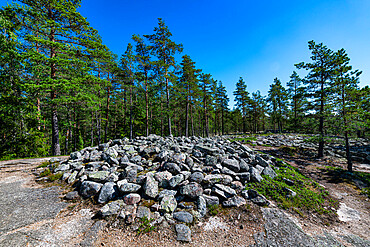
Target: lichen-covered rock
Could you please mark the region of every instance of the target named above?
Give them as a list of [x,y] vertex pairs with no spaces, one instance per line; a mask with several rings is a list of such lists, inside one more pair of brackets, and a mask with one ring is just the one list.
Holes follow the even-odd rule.
[[212,191],[216,194],[220,196],[224,199],[229,198],[233,196],[237,195],[237,194],[234,189],[231,188],[227,186],[220,184],[215,184],[213,188],[212,187]]
[[119,188],[119,190],[123,193],[133,193],[138,191],[141,187],[140,185],[133,183],[126,183],[122,184]]
[[204,177],[203,182],[207,183],[212,185],[218,183],[222,183],[223,179],[224,179],[223,175],[219,174],[209,174]]
[[139,206],[137,209],[136,217],[138,218],[142,218],[147,217],[145,218],[149,219],[151,218],[151,214],[150,209],[144,206]]
[[144,191],[144,194],[150,198],[154,198],[157,197],[158,193],[158,183],[154,178],[152,174],[146,177],[146,181],[143,187]]
[[141,196],[139,194],[133,193],[131,193],[127,195],[124,198],[124,202],[129,205],[131,205],[139,203],[141,199]]
[[172,177],[169,181],[169,187],[172,188],[176,187],[177,186],[182,182],[185,180],[184,175],[182,174],[177,174],[177,175]]
[[222,203],[223,206],[226,207],[239,207],[246,204],[246,203],[245,199],[239,196],[234,196],[230,198]]
[[226,167],[235,172],[239,172],[240,168],[239,163],[237,160],[229,159],[225,159],[222,163],[222,165]]
[[165,213],[171,213],[175,210],[177,206],[177,202],[174,196],[172,195],[164,195],[160,203],[160,210]]
[[202,218],[206,215],[207,211],[207,204],[206,200],[203,196],[199,196],[197,200],[197,210],[198,208],[197,213],[198,213],[197,216],[198,218]]
[[268,176],[272,179],[274,179],[277,175],[273,169],[271,167],[267,166],[267,168],[266,166],[262,172],[262,175],[266,175]]
[[209,206],[219,205],[219,198],[216,196],[203,195],[203,197],[206,201],[206,205]]
[[159,172],[155,173],[154,178],[158,181],[159,185],[159,187],[166,188],[170,187],[169,186],[169,180],[174,176],[168,171],[162,171],[164,172]]
[[175,163],[167,163],[164,165],[164,169],[168,171],[174,175],[176,175],[180,173],[181,171],[180,167]]
[[184,224],[177,224],[175,227],[177,235],[177,240],[179,241],[190,242],[191,240],[191,231],[189,227]]
[[125,206],[125,205],[124,201],[120,200],[115,200],[117,201],[113,201],[105,205],[99,210],[99,214],[103,217],[111,216],[112,215],[116,215],[120,212],[121,208]]
[[194,199],[203,194],[203,190],[202,186],[195,182],[192,182],[188,184],[181,187],[180,190],[180,194],[187,196]]
[[105,182],[108,177],[110,173],[109,171],[96,171],[98,172],[93,172],[88,175],[88,178],[91,180],[95,182],[99,182],[100,183]]
[[80,188],[80,195],[86,198],[96,195],[100,190],[103,185],[99,183],[90,181],[83,181]]
[[174,212],[173,214],[173,218],[180,222],[187,223],[192,223],[193,221],[193,215],[188,212],[184,211],[177,211],[179,212]]
[[115,183],[113,182],[108,182],[104,184],[101,189],[100,192],[98,199],[98,203],[104,203],[112,200],[116,198],[118,194],[117,191],[117,187]]
[[261,176],[256,168],[252,167],[250,169],[250,178],[252,182],[258,182],[258,183],[262,181],[263,180],[262,176]]

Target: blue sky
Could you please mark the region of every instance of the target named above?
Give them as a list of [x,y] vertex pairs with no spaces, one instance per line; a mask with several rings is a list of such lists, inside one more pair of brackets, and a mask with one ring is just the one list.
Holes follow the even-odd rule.
[[[98,30],[104,42],[114,53],[121,55],[124,51],[133,34],[151,34],[156,25],[158,16],[163,18],[171,31],[175,42],[184,44],[184,54],[188,54],[205,73],[211,73],[214,79],[222,81],[226,87],[231,99],[230,106],[234,105],[232,93],[240,76],[247,82],[249,92],[260,90],[262,94],[266,95],[270,85],[275,77],[279,77],[285,86],[294,68],[294,64],[303,61],[309,62],[310,58],[307,42],[311,40],[325,43],[331,50],[345,49],[351,59],[351,63],[355,68],[363,71],[360,86],[370,85],[370,0],[303,0],[255,1],[241,0],[237,1],[213,0],[144,0],[83,0],[80,10],[94,28]],[[1,5],[11,1],[0,0]],[[306,74],[302,71],[298,71],[302,75]]]

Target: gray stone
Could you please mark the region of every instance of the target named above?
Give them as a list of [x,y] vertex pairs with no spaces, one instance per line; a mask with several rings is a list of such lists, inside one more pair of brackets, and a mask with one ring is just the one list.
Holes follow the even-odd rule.
[[256,155],[256,160],[257,164],[258,164],[263,167],[265,167],[269,166],[269,163],[259,155]]
[[261,176],[256,168],[252,167],[250,169],[250,178],[252,182],[258,182],[258,183],[262,181],[263,180],[262,176]]
[[169,183],[170,188],[173,188],[177,186],[182,182],[185,180],[184,175],[182,174],[176,174],[178,175],[174,176],[170,179],[168,185]]
[[146,180],[146,181],[143,187],[144,191],[144,194],[150,198],[153,198],[157,197],[158,193],[158,183],[154,178],[152,174],[151,175],[147,175]]
[[100,190],[103,185],[103,184],[98,183],[90,181],[83,181],[80,188],[80,195],[86,198],[96,195]]
[[203,182],[207,183],[212,185],[218,183],[222,183],[224,177],[220,174],[209,174],[204,177]]
[[243,173],[238,173],[236,174],[240,179],[243,183],[249,182],[251,179],[251,174],[249,172],[245,172]]
[[166,171],[162,171],[164,172],[159,172],[155,173],[154,177],[158,182],[159,183],[159,187],[166,188],[170,187],[169,186],[169,181],[172,177],[173,176],[170,172]]
[[216,196],[203,195],[203,197],[206,201],[206,205],[208,206],[219,205],[219,198]]
[[252,202],[260,206],[268,206],[270,204],[268,200],[262,195],[258,195],[257,197],[251,199]]
[[239,163],[237,160],[229,159],[225,159],[222,163],[222,165],[226,167],[235,172],[239,172],[240,168]]
[[99,211],[100,215],[103,217],[105,217],[113,215],[117,215],[120,211],[123,206],[125,206],[125,205],[124,201],[120,200],[115,200],[117,201],[113,201],[103,206]]
[[67,183],[71,184],[75,182],[78,174],[79,172],[78,171],[74,171],[68,178]]
[[242,158],[240,162],[239,161],[240,170],[241,172],[245,172],[249,171],[249,164],[248,166],[247,162],[245,162]]
[[100,192],[98,199],[98,203],[104,203],[112,200],[117,197],[117,191],[116,184],[113,182],[108,182],[104,184],[101,189]]
[[82,156],[80,152],[78,151],[74,152],[73,151],[70,155],[70,160],[76,160],[81,158]]
[[[213,188],[212,189],[215,193],[220,195],[224,198],[229,198],[236,195],[236,194],[235,190],[227,186],[220,184],[215,184]],[[224,192],[221,194],[218,192],[220,191]]]
[[215,156],[207,155],[205,159],[205,165],[208,166],[213,166],[217,164],[217,158]]
[[263,175],[269,176],[272,180],[273,179],[278,175],[276,173],[271,167],[267,166],[267,168],[266,166],[262,172],[262,176]]
[[239,196],[234,196],[230,198],[222,203],[223,206],[226,207],[239,207],[246,204],[246,202],[244,198]]
[[180,194],[187,196],[194,199],[203,194],[203,188],[199,184],[195,182],[192,182],[188,184],[181,187],[180,190]]
[[141,196],[139,194],[133,193],[131,193],[127,195],[124,198],[124,202],[129,205],[131,205],[139,203],[141,199]]
[[180,167],[175,163],[167,163],[164,165],[164,169],[168,171],[174,175],[176,175],[180,173],[181,171]]
[[73,192],[69,192],[65,195],[65,199],[68,200],[75,200],[79,198],[79,196],[78,191],[71,191]]
[[67,171],[68,170],[70,169],[70,165],[68,164],[62,164],[58,166],[58,167],[54,169],[54,173]]
[[177,211],[179,212],[174,212],[173,214],[173,218],[180,222],[187,223],[192,223],[193,221],[193,215],[185,211]]
[[189,181],[194,182],[196,182],[200,184],[203,181],[204,177],[203,173],[199,172],[195,172],[191,174],[189,178]]
[[98,171],[96,172],[90,173],[88,176],[89,179],[95,182],[105,182],[108,177],[110,173],[109,171]]
[[175,227],[177,234],[177,240],[179,241],[190,242],[191,240],[191,231],[189,227],[184,224],[177,224]]
[[178,193],[177,192],[176,190],[170,190],[164,189],[166,190],[161,191],[158,196],[158,199],[160,199],[164,197],[166,195],[170,195],[174,196]]
[[175,210],[177,206],[177,202],[174,196],[170,195],[164,195],[160,203],[160,210],[165,213],[171,213]]
[[144,206],[139,206],[137,209],[136,217],[141,219],[142,218],[146,217],[147,219],[151,219],[151,214],[150,209]]
[[122,193],[133,193],[138,191],[141,187],[140,185],[133,183],[125,183],[123,184],[119,187],[119,188]]
[[206,215],[207,211],[207,204],[206,200],[203,196],[199,196],[197,200],[197,210],[198,208],[197,213],[198,213],[197,216],[198,218],[202,218]]

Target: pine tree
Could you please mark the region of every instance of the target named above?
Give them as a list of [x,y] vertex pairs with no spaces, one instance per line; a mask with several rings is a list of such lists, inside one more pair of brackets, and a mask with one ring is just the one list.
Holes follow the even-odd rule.
[[241,113],[243,120],[242,119],[243,129],[244,134],[246,131],[246,121],[248,105],[248,102],[250,102],[249,94],[247,91],[247,87],[242,77],[240,77],[240,78],[236,85],[236,89],[235,89],[234,93],[237,109],[239,109]]
[[209,138],[209,113],[212,103],[213,99],[212,94],[213,96],[213,91],[217,82],[211,77],[211,74],[201,74],[200,79],[200,86],[202,94],[201,92],[202,103],[204,115],[204,123],[205,121],[204,128],[205,136]]
[[356,108],[356,98],[354,98],[357,90],[359,81],[359,77],[362,72],[358,71],[359,70],[352,71],[352,67],[349,64],[350,59],[344,49],[341,49],[334,54],[335,58],[335,75],[333,79],[333,83],[334,101],[339,112],[341,117],[342,127],[344,133],[345,141],[347,163],[348,167],[348,171],[352,172],[353,168],[352,163],[348,136],[351,129],[351,123],[355,120],[353,115]]
[[90,92],[83,89],[83,85],[96,79],[91,73],[91,65],[93,58],[102,46],[100,38],[96,30],[92,29],[86,20],[77,10],[80,6],[80,1],[76,0],[48,1],[47,0],[39,1],[21,0],[22,6],[13,5],[19,16],[19,20],[22,24],[23,30],[21,30],[22,38],[25,42],[25,46],[29,47],[23,54],[27,59],[31,66],[31,71],[35,73],[32,69],[32,65],[42,66],[44,72],[48,69],[48,74],[42,77],[38,76],[39,80],[30,82],[28,86],[33,90],[43,90],[49,93],[48,102],[50,102],[51,114],[52,144],[52,155],[60,155],[60,153],[58,107],[68,100],[70,91],[77,91],[81,93]]
[[315,109],[318,113],[319,121],[319,141],[318,156],[319,158],[323,157],[324,153],[324,120],[326,115],[327,109],[327,98],[329,95],[329,89],[331,84],[331,80],[333,76],[335,64],[333,58],[333,51],[328,48],[322,43],[316,44],[313,40],[308,42],[309,49],[312,54],[311,58],[313,63],[306,63],[302,62],[295,65],[299,69],[305,69],[309,71],[308,75],[306,77],[305,82],[307,85],[307,95],[314,99],[313,105],[317,108]]
[[280,134],[283,130],[283,123],[284,113],[286,112],[287,106],[287,94],[285,89],[282,85],[280,79],[276,78],[275,77],[274,82],[271,86],[270,84],[270,89],[268,92],[268,97],[267,101],[270,102],[271,106],[271,117],[274,127],[276,122],[278,125],[278,130]]
[[220,80],[217,88],[216,91],[215,99],[216,107],[216,111],[220,111],[221,113],[221,132],[223,136],[225,133],[225,115],[227,114],[228,110],[228,106],[229,98],[228,98],[226,89],[223,85],[221,81]]
[[299,76],[296,71],[293,71],[292,75],[290,76],[290,80],[287,84],[288,89],[287,92],[288,96],[291,100],[291,104],[290,109],[291,107],[292,113],[291,121],[293,124],[293,129],[294,131],[298,131],[299,127],[299,123],[301,123],[301,115],[303,110],[302,108],[304,104],[304,87],[301,86],[302,79]]
[[180,73],[181,75],[179,79],[180,85],[182,88],[183,93],[184,91],[185,103],[185,136],[189,136],[189,112],[191,106],[192,108],[194,97],[196,96],[194,95],[198,93],[198,77],[201,70],[195,68],[195,62],[191,60],[190,56],[186,55],[185,54],[182,58]]
[[177,53],[181,53],[183,49],[181,44],[177,44],[170,39],[172,34],[161,18],[158,18],[158,27],[154,27],[154,34],[150,35],[144,35],[150,42],[151,44],[150,48],[153,55],[157,57],[158,60],[154,63],[160,78],[164,78],[165,83],[166,95],[166,112],[168,124],[168,131],[169,135],[172,135],[171,123],[170,104],[170,83],[171,75],[176,64],[174,55]]

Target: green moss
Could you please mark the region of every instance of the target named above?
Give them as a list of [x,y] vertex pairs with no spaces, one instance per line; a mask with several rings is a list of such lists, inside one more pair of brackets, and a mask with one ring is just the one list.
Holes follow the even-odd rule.
[[[314,181],[304,176],[295,168],[285,163],[280,166],[280,168],[276,170],[278,176],[274,179],[263,175],[264,179],[259,183],[248,183],[245,189],[253,189],[257,191],[268,198],[277,202],[279,207],[292,210],[301,215],[305,212],[314,212],[320,214],[329,214],[334,215],[336,214],[335,210],[338,206],[338,202],[331,198],[327,190]],[[290,196],[290,192],[286,188],[290,189],[297,193],[297,195],[293,197]],[[288,185],[283,179],[288,179],[294,182],[294,185]]]

